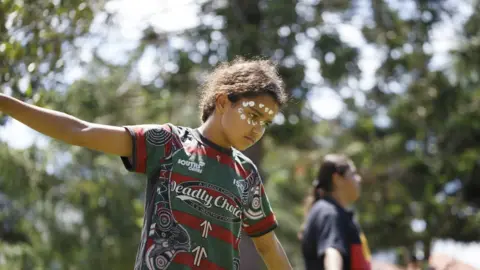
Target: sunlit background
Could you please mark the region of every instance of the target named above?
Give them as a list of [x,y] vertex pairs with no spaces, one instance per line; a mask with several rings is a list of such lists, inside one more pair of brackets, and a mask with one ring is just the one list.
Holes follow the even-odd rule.
[[[268,193],[280,223],[278,234],[297,270],[302,268],[299,244],[295,236],[302,220],[302,203],[322,155],[331,151],[340,151],[351,155],[363,173],[365,181],[362,196],[356,207],[379,269],[387,269],[386,263],[404,268],[411,255],[427,260],[440,269],[455,261],[460,269],[480,269],[480,216],[478,201],[466,195],[465,189],[480,191],[473,169],[478,159],[480,133],[479,42],[479,2],[475,0],[424,0],[248,1],[128,0],[99,2],[38,0],[34,3],[1,1],[0,78],[3,92],[34,103],[67,112],[86,120],[118,125],[169,122],[179,125],[197,126],[196,93],[203,76],[218,62],[231,59],[236,55],[260,55],[278,61],[292,100],[260,145],[254,157],[263,171]],[[0,269],[90,269],[132,269],[141,228],[144,179],[125,173],[118,159],[51,141],[16,121],[7,119],[0,131],[0,172],[0,220],[4,225],[0,232]]]

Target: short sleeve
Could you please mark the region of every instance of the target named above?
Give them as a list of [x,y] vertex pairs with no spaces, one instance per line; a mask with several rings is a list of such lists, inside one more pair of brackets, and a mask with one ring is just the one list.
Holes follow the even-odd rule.
[[258,237],[266,234],[275,229],[278,225],[267,196],[260,176],[256,168],[254,168],[247,178],[247,192],[245,195],[247,199],[244,206],[243,230],[251,237]]
[[171,147],[173,135],[172,134],[172,128],[167,124],[162,125],[145,125],[127,126],[123,127],[131,134],[133,148],[131,157],[121,157],[123,163],[126,169],[129,171],[141,173],[147,173],[148,162],[158,162],[167,156]]
[[316,234],[316,251],[318,257],[322,257],[325,253],[326,249],[333,248],[337,250],[344,256],[348,256],[349,248],[347,239],[348,235],[347,225],[345,221],[342,221],[338,213],[331,212],[326,214],[319,213],[315,218],[310,225],[315,226]]

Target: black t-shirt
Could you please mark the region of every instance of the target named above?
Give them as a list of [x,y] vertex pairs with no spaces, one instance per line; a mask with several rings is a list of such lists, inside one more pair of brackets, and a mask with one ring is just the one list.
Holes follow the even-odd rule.
[[343,270],[370,270],[370,252],[366,240],[359,227],[353,219],[353,213],[346,210],[329,197],[318,201],[313,205],[308,215],[302,241],[302,250],[304,258],[306,270],[324,270],[324,256],[327,248],[333,248],[337,250],[342,254],[343,260]]

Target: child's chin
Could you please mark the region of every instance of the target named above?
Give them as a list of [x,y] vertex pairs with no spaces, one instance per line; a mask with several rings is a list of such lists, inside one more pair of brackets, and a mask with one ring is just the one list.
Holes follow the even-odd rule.
[[237,143],[235,144],[236,143],[232,144],[232,147],[236,149],[236,150],[243,151],[247,148],[245,145]]
[[237,147],[235,147],[236,149],[240,151],[244,151],[248,149],[249,148],[255,144],[249,144],[247,145],[240,145]]

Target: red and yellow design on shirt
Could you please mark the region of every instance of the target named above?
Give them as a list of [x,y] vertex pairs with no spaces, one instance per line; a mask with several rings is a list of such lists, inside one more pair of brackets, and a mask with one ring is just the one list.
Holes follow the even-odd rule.
[[368,244],[368,242],[363,232],[361,232],[359,236],[359,243],[352,243],[350,252],[351,256],[351,270],[370,270],[371,268],[371,253]]

